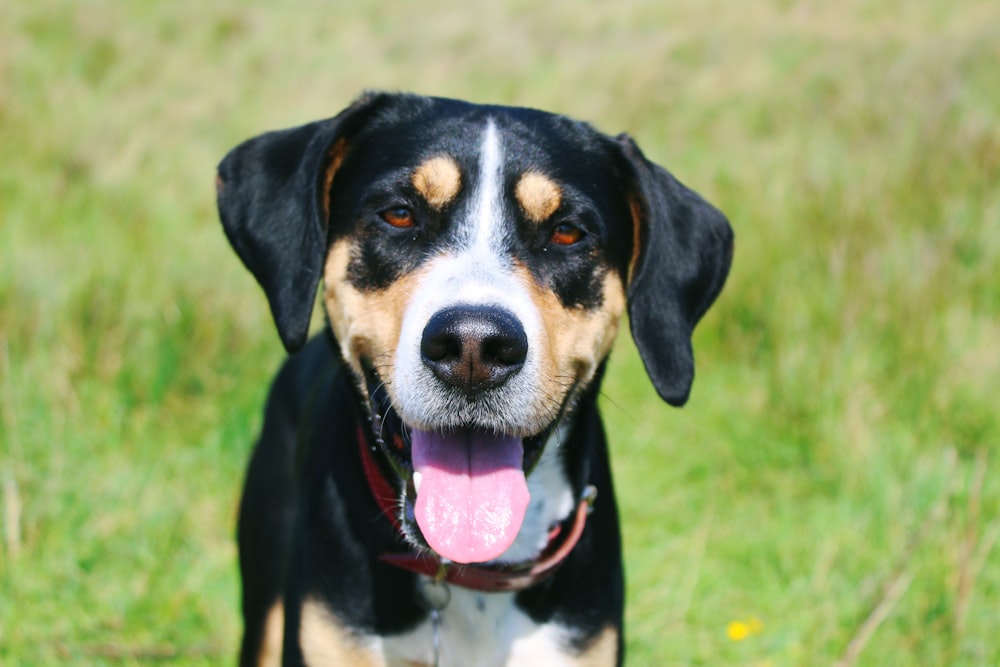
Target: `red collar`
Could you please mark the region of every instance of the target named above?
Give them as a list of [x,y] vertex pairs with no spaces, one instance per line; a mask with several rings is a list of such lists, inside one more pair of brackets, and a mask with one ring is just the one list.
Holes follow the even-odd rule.
[[[381,561],[403,569],[474,590],[491,592],[523,590],[536,584],[555,573],[578,542],[584,530],[587,517],[596,495],[596,489],[588,486],[588,491],[578,503],[569,531],[564,531],[560,525],[550,532],[548,544],[536,560],[510,566],[485,566],[444,562],[430,554],[406,553],[385,553],[379,556]],[[360,425],[356,433],[367,483],[381,511],[402,536],[402,529],[398,515],[398,496],[383,474],[381,468],[372,455],[373,448],[369,446],[363,429]]]

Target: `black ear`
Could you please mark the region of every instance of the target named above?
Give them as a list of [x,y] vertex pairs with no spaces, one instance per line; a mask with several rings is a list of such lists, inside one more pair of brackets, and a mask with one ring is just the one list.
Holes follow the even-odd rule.
[[732,261],[733,232],[725,216],[661,167],[648,161],[630,137],[621,134],[618,140],[629,163],[632,199],[630,203],[635,224],[633,260],[627,294],[631,331],[647,371],[660,396],[671,405],[680,406],[687,402],[694,374],[694,364],[691,335],[696,324],[716,298],[726,279]]
[[287,350],[292,353],[301,348],[307,337],[317,286],[321,277],[327,242],[328,206],[326,198],[332,176],[347,150],[349,138],[377,108],[383,106],[391,95],[371,95],[363,97],[334,118],[290,129],[267,133],[244,142],[229,152],[219,165],[217,179],[219,213],[226,234],[237,253],[265,291],[280,336]]

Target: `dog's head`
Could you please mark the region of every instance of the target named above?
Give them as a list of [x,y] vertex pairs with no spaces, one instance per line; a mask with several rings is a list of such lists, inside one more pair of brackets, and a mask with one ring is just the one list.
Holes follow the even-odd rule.
[[628,309],[633,336],[653,384],[665,401],[678,406],[687,400],[693,377],[691,331],[721,289],[731,262],[732,232],[724,216],[644,156],[628,136],[607,137],[585,124],[543,112],[405,95],[373,94],[361,98],[335,118],[251,139],[233,150],[219,166],[219,210],[229,240],[265,290],[282,340],[291,353],[305,343],[318,282],[332,331],[370,406],[388,455],[407,484],[409,527],[444,557],[460,562],[484,561],[499,555],[515,537],[528,501],[525,480],[553,431],[572,413],[576,399],[590,386],[611,349],[622,313]]

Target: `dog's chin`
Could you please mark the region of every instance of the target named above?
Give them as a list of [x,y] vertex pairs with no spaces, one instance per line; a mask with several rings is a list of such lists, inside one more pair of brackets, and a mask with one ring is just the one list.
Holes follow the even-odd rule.
[[374,437],[383,458],[398,477],[404,490],[402,525],[404,534],[416,549],[434,552],[439,558],[458,563],[476,563],[493,561],[503,554],[516,538],[530,500],[526,480],[542,456],[544,448],[559,419],[526,436],[521,427],[473,421],[462,424],[408,424],[396,409],[384,383],[373,368],[367,366],[365,376]]

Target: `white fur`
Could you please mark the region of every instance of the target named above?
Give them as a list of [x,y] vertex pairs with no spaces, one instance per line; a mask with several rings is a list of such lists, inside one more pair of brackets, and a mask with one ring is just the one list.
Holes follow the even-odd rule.
[[527,509],[524,520],[515,540],[496,561],[514,564],[536,558],[547,545],[550,528],[570,515],[575,506],[571,485],[566,477],[561,460],[560,450],[569,429],[561,424],[545,443],[542,456],[527,480],[531,500]]
[[[572,632],[555,624],[538,625],[514,605],[514,593],[482,593],[451,586],[451,602],[441,613],[439,636],[440,651],[439,662],[441,667],[561,667],[575,664],[567,660],[567,651],[572,639]],[[387,664],[396,664],[405,660],[433,664],[433,628],[429,620],[408,633],[382,638],[377,642]]]

